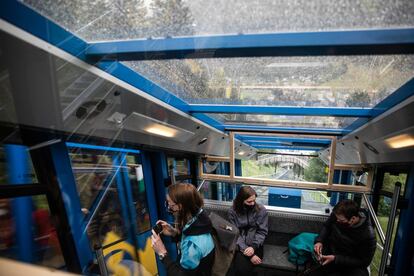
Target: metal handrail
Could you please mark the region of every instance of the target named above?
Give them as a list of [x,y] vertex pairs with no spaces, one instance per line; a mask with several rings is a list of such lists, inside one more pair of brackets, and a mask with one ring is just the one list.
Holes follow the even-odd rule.
[[95,252],[98,264],[100,270],[101,276],[107,276],[109,275],[107,270],[103,253],[103,251],[102,247],[98,247],[100,248],[95,248]]
[[379,272],[378,276],[383,276],[385,272],[385,266],[386,266],[388,262],[388,258],[391,242],[392,234],[394,226],[397,208],[398,201],[401,188],[401,183],[397,182],[396,181],[392,200],[391,209],[391,213],[388,221],[386,234],[385,239],[384,251],[383,249],[381,260]]
[[197,187],[197,191],[200,191],[201,187],[203,186],[206,181],[207,180],[202,180],[201,184]]
[[371,203],[368,199],[366,195],[367,194],[363,194],[363,198],[367,206],[370,213],[371,217],[373,220],[379,235],[381,242],[382,245],[384,245],[385,241],[385,236],[381,226],[378,219],[376,215],[373,207]]

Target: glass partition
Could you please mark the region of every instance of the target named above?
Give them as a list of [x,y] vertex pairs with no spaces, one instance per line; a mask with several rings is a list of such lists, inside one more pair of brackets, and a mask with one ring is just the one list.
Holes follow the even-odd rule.
[[276,150],[268,153],[258,153],[255,158],[241,161],[242,173],[242,177],[249,177],[273,179],[289,180],[315,182],[326,183],[328,175],[328,167],[319,157],[315,152],[308,151],[280,150]]
[[203,160],[202,159],[203,173],[209,174],[224,175],[229,175],[230,162],[213,161]]
[[370,56],[348,56],[276,57],[244,58],[224,58],[165,60],[133,61],[125,62],[126,65],[190,104],[219,104],[281,106],[334,107],[361,107],[368,108],[373,107],[413,77],[414,61],[414,55],[372,55]]

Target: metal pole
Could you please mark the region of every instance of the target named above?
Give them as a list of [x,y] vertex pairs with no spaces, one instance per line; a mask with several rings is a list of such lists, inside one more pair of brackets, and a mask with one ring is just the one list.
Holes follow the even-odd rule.
[[104,258],[103,254],[103,250],[102,247],[97,247],[99,248],[95,248],[95,252],[98,264],[101,274],[101,276],[108,276],[108,274]]
[[201,191],[200,190],[205,182],[206,182],[206,180],[202,180],[201,184],[197,187],[197,191]]
[[396,215],[397,207],[397,203],[398,203],[401,186],[401,183],[397,182],[396,181],[392,199],[391,210],[391,212],[387,226],[387,230],[386,232],[384,249],[382,253],[381,261],[379,271],[379,276],[383,276],[385,272],[385,266],[387,265],[388,261],[388,257],[390,248],[393,229]]
[[176,183],[176,181],[174,172],[174,168],[172,165],[170,168],[170,173],[171,185],[175,185]]
[[382,245],[384,245],[385,241],[385,236],[378,219],[376,215],[373,207],[371,203],[368,199],[366,195],[367,194],[363,194],[363,198],[367,206],[370,213],[371,217],[373,220],[379,235],[381,242]]

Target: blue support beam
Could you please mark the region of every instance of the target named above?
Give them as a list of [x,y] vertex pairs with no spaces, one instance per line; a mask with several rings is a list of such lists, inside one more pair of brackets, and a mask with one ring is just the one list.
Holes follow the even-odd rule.
[[261,144],[252,144],[251,146],[256,148],[259,149],[280,149],[287,150],[306,151],[318,151],[322,149],[321,147],[312,147],[290,146],[280,146]]
[[223,126],[226,131],[254,132],[264,132],[287,133],[292,133],[309,134],[328,135],[341,136],[347,134],[351,132],[351,130],[343,129],[331,129],[311,128],[307,128],[285,127],[272,127],[268,126],[250,125],[236,125],[224,124]]
[[274,137],[268,136],[262,136],[240,135],[236,135],[236,138],[242,140],[240,141],[247,143],[256,142],[290,142],[305,143],[309,143],[327,145],[331,143],[330,139],[308,138],[283,137],[278,137],[276,133]]
[[91,43],[86,52],[87,57],[93,60],[135,60],[201,58],[244,57],[275,56],[295,56],[360,55],[401,54],[414,53],[414,29],[404,28],[406,29],[389,29],[367,30],[312,32],[257,34],[223,35],[181,37],[175,38],[143,39]]
[[230,105],[214,105],[190,104],[188,111],[191,113],[220,113],[231,114],[235,113],[240,114],[256,114],[281,115],[304,116],[327,116],[350,117],[371,117],[374,112],[371,108],[356,108],[348,107],[344,108],[336,107],[338,108],[328,107],[301,107],[279,106],[264,106]]
[[50,145],[50,149],[52,156],[54,168],[55,168],[59,187],[67,215],[69,224],[72,232],[70,234],[72,235],[76,246],[77,256],[84,274],[86,272],[93,257],[91,250],[88,236],[83,234],[84,216],[81,210],[81,205],[76,183],[75,177],[73,173],[71,161],[67,149],[66,143],[61,142]]
[[304,141],[299,142],[287,141],[269,141],[251,140],[247,140],[249,141],[244,140],[243,142],[249,145],[258,144],[266,145],[270,145],[289,146],[303,146],[308,147],[306,146],[315,147],[320,147],[327,146],[331,143],[319,143],[317,142],[315,143],[311,141],[302,142]]
[[[12,217],[15,231],[14,240],[15,244],[10,251],[15,251],[18,260],[29,263],[35,262],[36,259],[34,247],[35,249],[34,237],[32,232],[33,222],[33,204],[32,197],[29,196],[25,197],[20,197],[11,199],[13,215]],[[18,185],[32,183],[30,163],[31,161],[27,147],[20,145],[14,145],[10,144],[4,146],[7,169],[7,180],[9,184]]]
[[105,146],[94,145],[77,143],[69,142],[67,142],[66,145],[67,147],[72,148],[79,148],[95,150],[99,150],[107,152],[108,151],[114,152],[131,153],[139,154],[141,152],[138,150],[128,149],[111,147]]

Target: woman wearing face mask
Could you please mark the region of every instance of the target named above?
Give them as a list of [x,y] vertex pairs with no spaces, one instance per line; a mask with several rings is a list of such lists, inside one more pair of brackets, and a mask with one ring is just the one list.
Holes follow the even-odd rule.
[[152,234],[152,246],[167,270],[167,274],[176,276],[187,275],[207,276],[211,274],[211,270],[214,260],[214,243],[211,235],[212,225],[210,220],[202,208],[204,201],[193,185],[187,184],[177,184],[169,186],[166,201],[167,210],[175,216],[176,228],[164,221],[158,221],[157,224],[161,224],[162,228],[162,235],[174,237],[179,243],[179,254],[176,263],[169,258],[168,253],[159,235],[153,229]]
[[232,268],[229,274],[242,275],[252,275],[254,271],[254,266],[261,264],[263,255],[263,244],[268,232],[268,217],[267,212],[264,206],[256,203],[256,199],[257,195],[254,189],[249,186],[242,186],[233,202],[233,206],[230,210],[228,215],[229,221],[238,227],[240,234],[237,240],[238,249],[236,252]]

